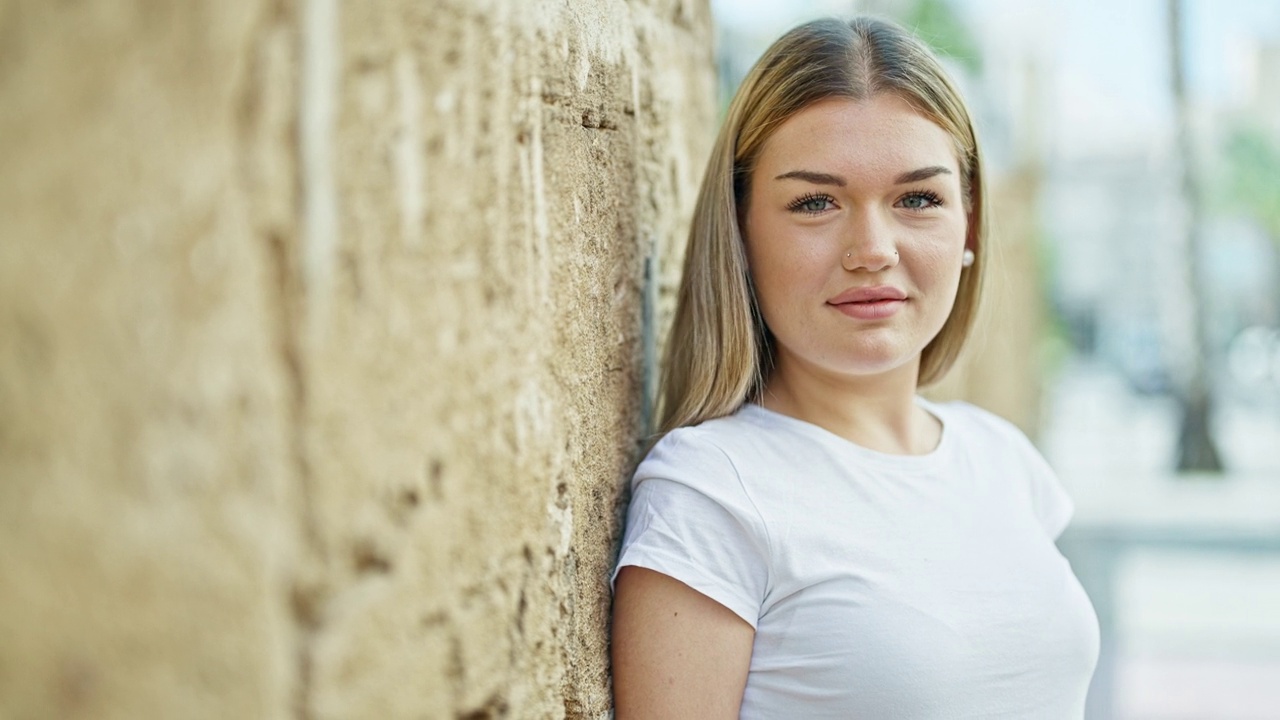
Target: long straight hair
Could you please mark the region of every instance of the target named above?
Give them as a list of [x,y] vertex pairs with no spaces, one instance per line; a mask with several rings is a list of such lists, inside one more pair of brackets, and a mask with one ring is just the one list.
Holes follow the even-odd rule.
[[967,106],[935,56],[920,40],[893,23],[861,16],[852,20],[823,19],[809,22],[786,33],[765,52],[739,86],[711,152],[693,217],[673,322],[663,361],[658,429],[660,433],[736,412],[745,401],[758,399],[774,360],[773,341],[758,308],[741,231],[751,176],[765,142],[782,123],[808,106],[829,98],[864,100],[883,93],[896,95],[949,134],[955,145],[967,219],[966,247],[974,252],[976,261],[962,272],[955,303],[943,327],[923,350],[917,385],[924,386],[940,380],[955,362],[973,323],[980,295],[986,230],[985,196],[977,139]]

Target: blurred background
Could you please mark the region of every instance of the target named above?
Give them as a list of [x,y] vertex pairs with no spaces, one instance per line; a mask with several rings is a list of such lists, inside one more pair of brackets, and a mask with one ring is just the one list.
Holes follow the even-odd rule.
[[715,0],[721,108],[767,44],[792,25],[822,15],[873,12],[912,27],[944,57],[975,112],[991,183],[994,258],[983,322],[962,366],[935,395],[967,398],[1009,417],[1029,433],[1056,468],[1078,507],[1074,523],[1059,543],[1095,602],[1103,632],[1103,651],[1089,701],[1090,719],[1280,718],[1280,4],[1271,0],[1147,0],[1056,2],[1049,0],[795,0]]

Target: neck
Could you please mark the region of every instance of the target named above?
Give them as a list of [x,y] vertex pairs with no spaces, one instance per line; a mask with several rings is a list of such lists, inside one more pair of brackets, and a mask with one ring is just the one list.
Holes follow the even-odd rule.
[[780,357],[765,385],[761,403],[766,408],[813,424],[868,449],[891,454],[912,455],[926,454],[936,447],[941,435],[941,426],[935,418],[916,404],[918,361],[872,376],[853,377],[835,374]]

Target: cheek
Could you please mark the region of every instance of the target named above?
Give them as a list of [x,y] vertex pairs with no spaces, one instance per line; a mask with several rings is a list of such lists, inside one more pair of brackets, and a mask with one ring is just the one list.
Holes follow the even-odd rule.
[[762,243],[748,243],[748,254],[749,270],[755,293],[757,304],[768,325],[772,326],[779,309],[786,299],[785,284],[786,269],[780,266],[780,262],[785,262],[787,258],[776,256],[769,247],[762,247]]
[[780,307],[811,289],[824,287],[827,277],[827,261],[824,254],[822,238],[812,236],[798,235],[794,229],[781,222],[770,222],[766,220],[750,223],[746,244],[750,271],[762,304]]
[[954,249],[950,243],[931,243],[918,250],[917,265],[935,281],[941,281],[949,278],[953,273],[952,264],[959,268],[959,251]]
[[922,267],[929,268],[930,273],[939,278],[949,278],[953,276],[958,279],[961,266],[961,257],[966,241],[966,224],[962,216],[945,226],[917,246]]
[[931,256],[925,264],[929,269],[930,276],[929,281],[933,286],[937,295],[940,299],[939,311],[949,314],[956,297],[963,271],[960,256],[963,250],[963,234],[959,234],[959,238],[953,242],[939,243],[930,250]]
[[786,324],[786,318],[791,314],[790,309],[801,294],[797,291],[805,275],[803,249],[791,238],[785,237],[779,223],[771,223],[768,218],[755,218],[748,222],[745,239],[749,268],[759,309],[767,326],[776,334],[780,324]]

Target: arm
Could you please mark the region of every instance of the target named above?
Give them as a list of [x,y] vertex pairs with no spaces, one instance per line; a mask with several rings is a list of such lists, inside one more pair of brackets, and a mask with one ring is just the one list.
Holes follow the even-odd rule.
[[616,719],[621,720],[656,718],[737,718],[750,664],[754,630],[747,622],[722,605],[669,576],[637,566],[623,566],[617,578],[613,610],[612,657]]

